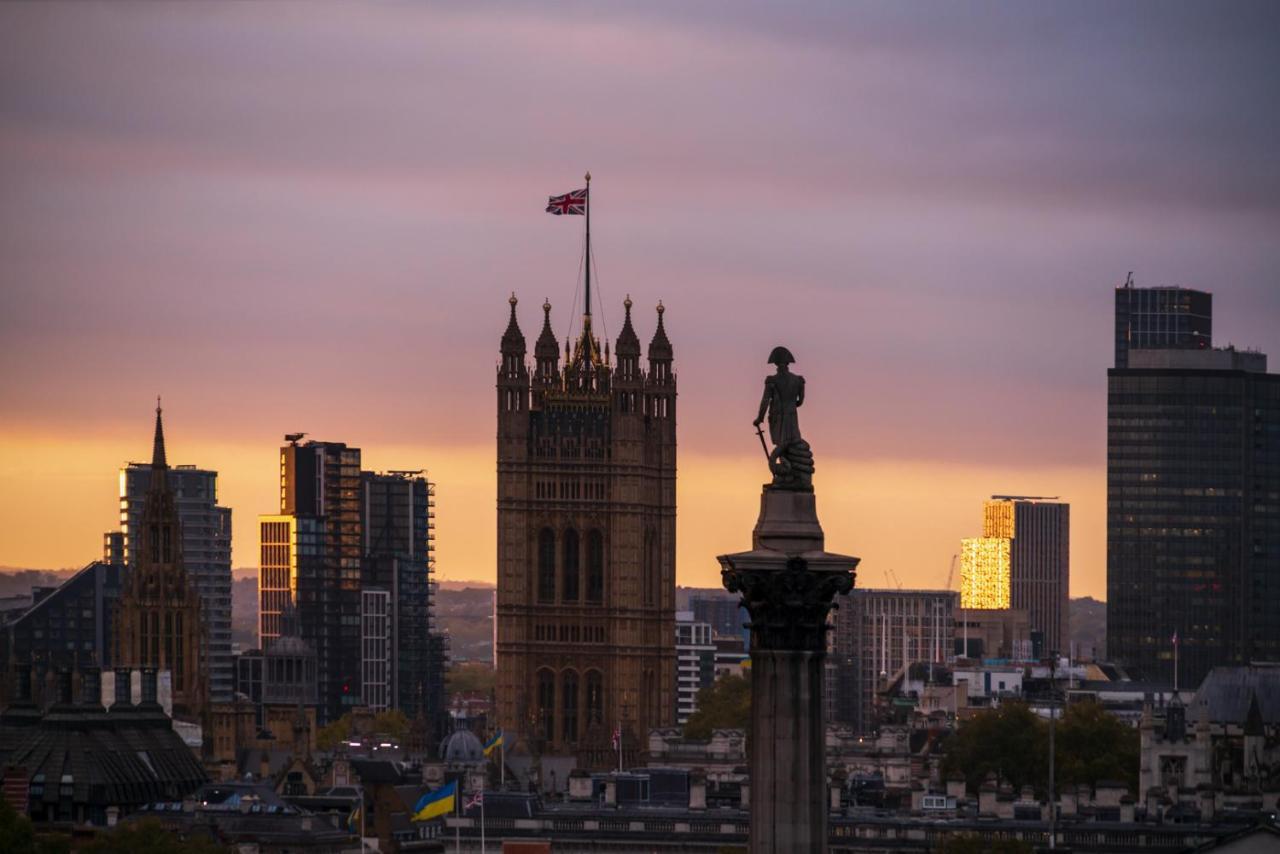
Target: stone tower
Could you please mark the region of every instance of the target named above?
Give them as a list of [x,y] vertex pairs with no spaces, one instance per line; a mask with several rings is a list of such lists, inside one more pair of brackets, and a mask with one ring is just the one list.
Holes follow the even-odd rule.
[[566,341],[563,365],[547,302],[530,374],[513,293],[497,374],[498,525],[496,619],[497,713],[510,745],[520,742],[536,753],[576,754],[584,765],[607,768],[619,761],[612,734],[621,730],[623,754],[634,757],[649,728],[671,725],[674,715],[676,380],[660,302],[645,370],[628,297],[612,363],[607,343],[602,351],[588,312],[575,345]]
[[115,620],[116,667],[170,670],[174,716],[188,720],[200,720],[205,709],[207,686],[201,652],[202,628],[199,597],[184,568],[180,522],[175,497],[169,484],[160,405],[157,405],[149,488],[139,526],[139,546],[120,597]]

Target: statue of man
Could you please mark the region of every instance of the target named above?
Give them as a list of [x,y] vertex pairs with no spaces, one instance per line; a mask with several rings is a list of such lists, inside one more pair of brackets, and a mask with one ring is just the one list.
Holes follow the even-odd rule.
[[805,378],[790,371],[789,366],[795,359],[787,348],[778,345],[770,354],[768,362],[776,366],[776,375],[766,377],[764,391],[757,417],[752,424],[758,429],[767,416],[770,435],[774,448],[772,452],[766,451],[775,486],[796,489],[810,489],[812,484],[813,458],[809,445],[801,436],[798,420],[798,409],[804,402]]
[[776,366],[776,375],[765,377],[765,387],[758,414],[752,425],[759,427],[767,415],[771,440],[776,448],[783,449],[791,443],[802,439],[798,423],[798,407],[803,404],[805,382],[803,377],[790,372],[789,365],[795,361],[788,348],[777,346],[772,351],[767,362]]

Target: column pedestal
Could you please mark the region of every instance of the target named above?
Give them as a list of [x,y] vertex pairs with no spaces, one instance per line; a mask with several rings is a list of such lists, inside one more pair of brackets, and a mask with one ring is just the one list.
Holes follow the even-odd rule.
[[783,854],[787,852],[826,852],[828,797],[825,766],[824,665],[826,654],[826,620],[835,596],[851,590],[858,558],[826,552],[813,492],[765,487],[751,551],[719,556],[725,588],[740,593],[751,618],[752,719],[748,745],[750,766],[751,854]]

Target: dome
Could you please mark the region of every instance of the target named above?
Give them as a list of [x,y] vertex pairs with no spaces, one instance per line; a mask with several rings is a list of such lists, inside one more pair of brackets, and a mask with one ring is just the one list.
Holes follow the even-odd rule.
[[440,754],[443,760],[448,763],[480,763],[484,761],[483,747],[479,738],[468,729],[462,728],[455,731],[445,738],[441,746]]

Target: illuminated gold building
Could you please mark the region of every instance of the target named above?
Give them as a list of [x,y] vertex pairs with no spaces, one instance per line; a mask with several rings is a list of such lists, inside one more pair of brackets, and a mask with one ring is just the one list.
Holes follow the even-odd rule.
[[960,607],[964,609],[1009,609],[1011,604],[1010,565],[1010,539],[1003,537],[983,537],[962,539],[961,558],[961,596]]

